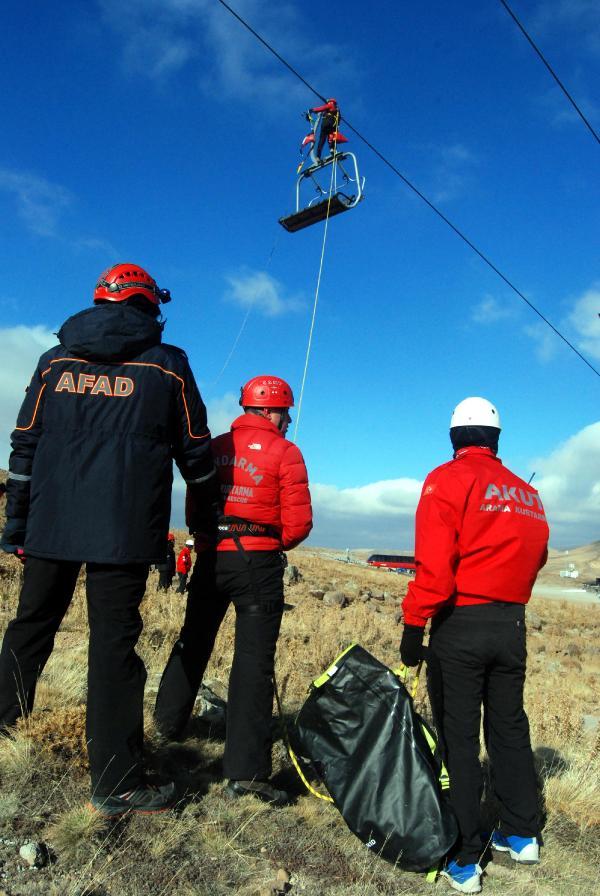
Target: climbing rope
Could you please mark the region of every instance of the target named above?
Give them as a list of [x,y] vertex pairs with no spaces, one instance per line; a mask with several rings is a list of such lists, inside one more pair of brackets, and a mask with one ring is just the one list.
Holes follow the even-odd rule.
[[293,441],[296,442],[301,414],[304,391],[311,349],[321,282],[325,251],[327,239],[332,193],[334,187],[337,163],[336,155],[337,151],[337,135],[333,145],[334,160],[333,159],[326,214],[320,260],[315,293],[311,323],[308,340],[303,374],[298,404],[298,408],[294,430]]
[[[254,305],[253,303],[250,303],[242,322],[241,326],[233,343],[230,351],[220,371],[214,381],[210,384],[209,389],[213,388],[217,385],[228,366],[234,354],[238,344],[243,334]],[[270,267],[273,256],[279,242],[280,234],[278,233],[270,252],[264,271],[266,274]]]

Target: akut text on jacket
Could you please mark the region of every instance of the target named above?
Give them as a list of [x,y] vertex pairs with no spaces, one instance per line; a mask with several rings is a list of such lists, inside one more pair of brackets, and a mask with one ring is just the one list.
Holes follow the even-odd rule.
[[449,603],[459,606],[490,601],[528,602],[539,569],[546,563],[549,531],[542,502],[537,490],[508,470],[489,448],[467,447],[458,451],[453,460],[433,470],[425,479],[416,515],[416,578],[410,584],[403,605],[404,623],[421,626]]

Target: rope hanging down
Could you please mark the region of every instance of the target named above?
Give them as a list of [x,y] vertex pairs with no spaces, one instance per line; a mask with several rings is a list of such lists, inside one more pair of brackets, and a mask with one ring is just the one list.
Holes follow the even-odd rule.
[[[210,385],[210,389],[214,388],[218,383],[229,364],[232,357],[242,336],[254,305],[251,301],[249,305],[239,330],[235,338],[229,353],[220,371],[215,379]],[[273,256],[279,241],[279,235],[278,235],[271,249],[265,269],[265,274],[269,269]]]
[[332,167],[327,207],[319,267],[312,315],[302,380],[293,437],[293,441],[296,442],[299,425],[302,407],[303,396],[305,385],[311,348],[320,288],[328,229],[328,225],[332,192],[335,180],[336,163],[335,156],[337,148],[337,141],[334,141],[333,150],[334,154],[334,159]]
[[[537,308],[463,232],[439,209],[369,141],[345,118],[343,120],[349,129],[397,176],[469,247],[490,269],[494,271],[513,292],[526,303],[531,310],[566,344],[593,373],[600,377],[600,373],[578,350]],[[242,25],[260,41],[267,50],[271,53],[315,95],[325,103],[325,97],[320,93],[295,69],[253,28],[224,0],[218,0]]]

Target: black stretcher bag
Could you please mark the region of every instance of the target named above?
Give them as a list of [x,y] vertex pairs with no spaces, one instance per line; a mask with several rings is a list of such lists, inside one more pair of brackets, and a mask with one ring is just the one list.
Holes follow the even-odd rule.
[[458,835],[457,823],[446,797],[448,777],[432,732],[414,709],[413,701],[398,676],[358,645],[352,645],[314,683],[310,693],[296,720],[296,733],[302,756],[307,757],[323,781],[348,827],[367,847],[405,870],[421,871],[433,868],[452,847]]

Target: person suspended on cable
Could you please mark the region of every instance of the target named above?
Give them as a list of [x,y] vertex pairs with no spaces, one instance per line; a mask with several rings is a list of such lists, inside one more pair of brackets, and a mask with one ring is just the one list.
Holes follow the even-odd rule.
[[[330,98],[323,105],[311,108],[308,112],[319,116],[314,129],[314,140],[310,154],[312,162],[317,165],[321,163],[321,156],[326,140],[331,154],[335,152],[337,144],[348,142],[347,138],[338,131],[338,127],[341,120],[341,112],[335,98]],[[318,127],[318,139],[316,139],[316,131]]]

